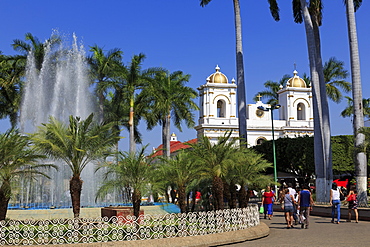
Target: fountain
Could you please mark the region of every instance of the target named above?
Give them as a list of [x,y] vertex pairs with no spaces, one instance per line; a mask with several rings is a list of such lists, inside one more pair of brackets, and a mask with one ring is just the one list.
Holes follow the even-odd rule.
[[[78,44],[76,36],[74,34],[71,48],[60,43],[57,47],[46,44],[44,59],[40,70],[36,69],[34,53],[31,51],[27,57],[26,80],[21,106],[20,123],[20,130],[25,133],[32,133],[37,130],[37,126],[48,122],[50,115],[67,124],[70,115],[77,116],[84,120],[95,108],[95,104],[89,87],[88,66],[86,59],[83,45]],[[67,165],[62,163],[58,163],[59,171],[53,170],[49,172],[51,179],[39,178],[37,181],[24,179],[20,182],[17,196],[15,198],[16,203],[25,207],[47,208],[70,207],[71,203],[69,188],[69,180],[71,177],[71,172]],[[101,174],[94,174],[94,164],[89,164],[83,171],[81,175],[83,182],[81,201],[81,206],[96,206],[100,202],[95,203],[95,196],[98,188]],[[108,200],[107,204],[113,204],[113,202]],[[114,196],[110,196],[113,201]]]

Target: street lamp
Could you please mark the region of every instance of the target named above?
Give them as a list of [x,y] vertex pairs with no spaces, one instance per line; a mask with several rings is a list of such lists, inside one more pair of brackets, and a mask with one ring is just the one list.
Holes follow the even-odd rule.
[[262,106],[257,107],[259,110],[268,111],[270,110],[271,112],[272,132],[272,137],[273,155],[273,159],[274,175],[275,189],[275,193],[277,193],[277,181],[278,183],[277,175],[276,158],[275,142],[274,133],[274,125],[273,110],[278,109],[282,106],[279,104],[275,105],[274,105],[269,108],[266,108]]

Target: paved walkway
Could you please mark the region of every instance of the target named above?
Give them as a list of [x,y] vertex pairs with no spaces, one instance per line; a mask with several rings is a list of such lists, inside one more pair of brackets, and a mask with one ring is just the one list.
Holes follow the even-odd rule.
[[351,222],[346,222],[343,219],[340,224],[335,224],[331,223],[331,218],[320,217],[314,216],[310,216],[310,225],[309,229],[301,229],[299,225],[292,229],[286,229],[285,219],[282,212],[274,212],[274,218],[271,220],[265,220],[262,216],[261,221],[267,224],[270,228],[270,235],[264,238],[235,244],[227,245],[233,247],[256,246],[260,247],[285,246],[334,246],[338,247],[343,246],[343,247],[356,246],[370,246],[370,222],[366,221],[360,221],[359,223]]

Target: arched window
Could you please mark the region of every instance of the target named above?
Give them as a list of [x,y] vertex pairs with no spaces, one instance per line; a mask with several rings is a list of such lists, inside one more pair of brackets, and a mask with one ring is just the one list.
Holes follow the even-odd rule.
[[261,145],[264,141],[265,143],[266,139],[262,137],[258,138],[256,141],[256,145]]
[[306,111],[305,106],[303,103],[299,103],[297,106],[297,120],[306,120],[306,119],[305,109]]
[[224,118],[226,115],[226,111],[225,102],[222,100],[218,100],[217,103],[217,117],[222,118]]

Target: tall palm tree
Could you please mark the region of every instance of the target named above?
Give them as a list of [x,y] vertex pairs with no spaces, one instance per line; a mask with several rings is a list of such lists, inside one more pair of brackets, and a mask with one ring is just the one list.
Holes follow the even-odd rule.
[[[355,12],[360,6],[363,0],[345,0],[347,18],[350,52],[350,56],[352,80],[353,115],[353,128],[355,139],[355,151],[360,149],[357,147],[363,146],[365,139],[364,134],[358,131],[364,126],[362,98],[362,90],[360,70],[360,63],[357,36],[357,31],[355,17]],[[367,205],[367,162],[366,153],[362,151],[358,151],[355,155],[355,161],[356,183],[359,195],[359,205]]]
[[64,162],[70,168],[72,175],[70,181],[70,191],[74,217],[79,217],[80,211],[80,199],[83,181],[81,179],[81,173],[88,164],[94,161],[100,161],[110,155],[115,143],[117,142],[117,134],[112,129],[112,124],[98,124],[93,121],[93,114],[90,114],[84,121],[77,117],[70,116],[69,121],[69,126],[65,125],[53,117],[50,117],[49,123],[43,124],[32,136],[32,140],[36,145],[37,149],[49,157]]
[[170,73],[164,70],[157,73],[149,85],[142,92],[139,99],[144,102],[148,109],[145,115],[148,125],[148,129],[151,129],[159,123],[162,127],[162,142],[164,151],[163,154],[164,157],[170,157],[170,124],[172,119],[176,128],[182,131],[181,124],[184,121],[188,128],[195,126],[193,110],[200,110],[193,100],[197,97],[197,92],[192,88],[185,86],[185,83],[189,81],[190,75],[185,74],[181,71],[177,71]]
[[34,180],[39,176],[44,176],[50,178],[42,171],[46,170],[41,168],[56,168],[54,165],[38,163],[46,157],[35,151],[32,147],[29,137],[21,134],[15,129],[10,129],[5,132],[0,134],[0,176],[0,221],[5,219],[9,201],[12,195],[12,190],[15,183],[24,175],[31,176]]
[[253,100],[257,102],[261,96],[262,99],[267,99],[267,104],[274,105],[278,104],[278,96],[277,92],[280,90],[280,86],[284,86],[286,83],[291,77],[290,75],[286,74],[279,80],[279,82],[272,81],[270,80],[265,82],[264,85],[266,89],[266,90],[258,92],[253,99]]
[[334,57],[331,57],[324,65],[324,78],[326,85],[326,91],[327,97],[336,103],[340,103],[343,97],[342,92],[338,89],[340,88],[346,93],[350,92],[352,88],[351,83],[345,80],[348,76],[348,71],[344,67],[344,62],[338,60]]
[[132,201],[135,219],[139,219],[140,210],[141,198],[145,191],[149,186],[149,184],[153,181],[152,176],[154,168],[151,164],[153,159],[152,155],[147,156],[145,153],[146,145],[138,151],[134,153],[129,152],[119,153],[118,160],[118,164],[112,163],[105,163],[105,165],[98,167],[97,171],[102,168],[106,168],[106,172],[105,172],[102,186],[98,190],[97,197],[101,197],[112,191],[117,188],[121,188],[127,186],[133,190],[132,195]]
[[[341,90],[347,93],[351,91],[351,83],[344,80],[348,77],[348,71],[344,67],[344,62],[338,60],[334,57],[331,57],[324,65],[324,77],[326,85],[326,92],[328,99],[332,100],[333,102],[338,103],[342,100],[343,96]],[[279,82],[269,81],[265,82],[264,85],[267,90],[261,91],[255,94],[254,100],[257,101],[260,97],[268,100],[267,103],[271,105],[278,104],[278,95],[277,93],[280,89],[280,85],[284,86],[290,77],[289,75],[284,75]],[[310,78],[304,73],[302,78],[306,82],[307,86],[310,84]]]
[[[239,136],[243,142],[247,143],[247,137],[246,102],[246,91],[245,84],[244,67],[244,63],[242,43],[242,31],[241,20],[240,7],[239,0],[233,0],[234,10],[235,25],[236,43],[236,63],[237,71],[236,69],[237,77],[237,82],[238,88],[237,92],[238,110],[239,132]],[[278,9],[277,4],[275,0],[268,0],[270,6],[270,10],[275,20],[278,20]],[[200,0],[200,4],[203,8],[213,0]]]
[[186,205],[186,195],[187,189],[191,182],[198,178],[199,178],[201,169],[192,157],[191,154],[185,151],[180,151],[176,156],[169,158],[161,159],[164,161],[158,170],[161,179],[173,183],[177,189],[178,195],[178,203],[182,214],[187,212]]
[[107,94],[107,89],[111,86],[112,82],[118,75],[118,70],[121,65],[122,67],[122,56],[123,52],[117,48],[110,50],[105,54],[101,47],[95,45],[89,48],[93,54],[87,58],[90,65],[90,69],[92,80],[96,84],[95,88],[95,92],[98,96],[99,102],[100,120],[103,121],[104,111],[104,104]]
[[34,36],[30,33],[26,33],[25,36],[25,41],[18,39],[13,40],[13,44],[12,45],[14,50],[20,52],[23,60],[26,60],[29,53],[32,50],[34,54],[35,60],[35,64],[36,68],[40,71],[41,70],[45,55],[45,50],[49,45],[51,49],[54,45],[61,43],[61,39],[58,35],[54,34],[47,40],[43,43],[36,37]]
[[[348,106],[341,112],[341,116],[344,117],[353,117],[353,111],[354,113],[353,104],[353,100],[351,97],[345,96],[345,97],[347,100]],[[363,116],[365,117],[370,118],[370,98],[366,99],[365,98],[362,100],[363,112]]]
[[131,63],[127,66],[122,66],[120,73],[120,77],[122,78],[123,86],[122,95],[123,93],[123,99],[126,100],[129,107],[129,118],[128,122],[129,128],[129,140],[130,138],[129,151],[134,154],[136,149],[135,144],[135,116],[138,121],[140,118],[140,114],[135,114],[135,102],[137,97],[136,92],[137,90],[141,90],[148,86],[149,83],[154,74],[160,70],[159,68],[151,68],[142,70],[142,64],[145,58],[144,54],[140,53],[139,55],[134,55],[131,60]]
[[192,149],[189,153],[194,157],[195,157],[198,163],[203,169],[202,176],[212,179],[212,192],[215,203],[215,209],[220,210],[224,209],[224,187],[222,178],[227,174],[227,168],[231,167],[234,162],[238,149],[236,148],[237,140],[230,138],[232,132],[228,132],[223,136],[219,137],[216,144],[212,144],[208,137],[204,136],[200,137],[197,143],[193,144],[189,144]]

